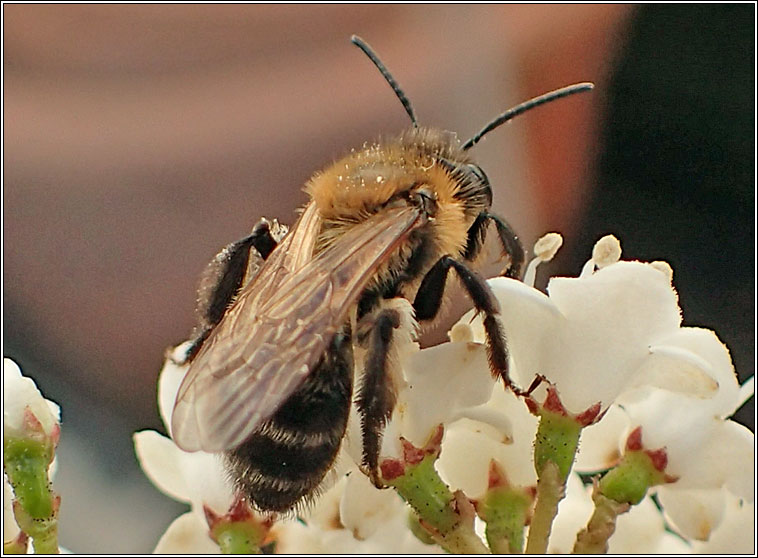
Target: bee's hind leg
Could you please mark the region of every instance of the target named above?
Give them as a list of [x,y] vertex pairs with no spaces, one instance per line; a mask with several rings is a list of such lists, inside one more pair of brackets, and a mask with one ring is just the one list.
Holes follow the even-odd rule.
[[193,331],[190,344],[183,361],[176,364],[183,364],[193,359],[215,326],[220,322],[237,293],[257,274],[261,264],[265,261],[287,232],[287,228],[275,220],[271,221],[263,218],[254,227],[249,235],[228,245],[219,252],[209,264],[201,276],[198,291],[196,311],[198,322]]
[[378,463],[383,431],[392,414],[396,400],[396,388],[392,380],[391,367],[391,351],[396,329],[400,327],[403,320],[400,311],[395,308],[384,308],[369,316],[365,317],[359,327],[358,341],[367,349],[364,365],[364,372],[356,400],[356,404],[360,415],[363,444],[363,469],[377,487],[383,487],[379,473]]

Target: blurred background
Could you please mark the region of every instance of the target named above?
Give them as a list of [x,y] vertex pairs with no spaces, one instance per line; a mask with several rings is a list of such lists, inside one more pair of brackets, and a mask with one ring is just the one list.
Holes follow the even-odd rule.
[[[549,274],[577,274],[598,238],[610,232],[620,237],[625,257],[671,262],[686,324],[714,328],[730,349],[742,381],[755,369],[755,7],[751,5],[387,5],[344,6],[284,5],[2,5],[4,9],[3,348],[64,411],[56,487],[63,496],[60,543],[77,552],[148,552],[183,507],[157,492],[141,473],[133,453],[131,433],[148,427],[163,430],[155,404],[155,382],[167,347],[185,339],[192,328],[197,276],[220,247],[244,235],[261,215],[292,223],[295,209],[306,201],[301,189],[310,174],[363,142],[396,133],[410,124],[401,106],[372,64],[348,40],[355,32],[372,44],[410,97],[422,124],[454,130],[465,140],[505,108],[551,89],[579,81],[595,81],[596,91],[544,106],[491,133],[474,151],[493,184],[496,211],[508,218],[528,247],[545,231],[562,231],[566,243]],[[741,411],[740,420],[754,428],[753,403]]]

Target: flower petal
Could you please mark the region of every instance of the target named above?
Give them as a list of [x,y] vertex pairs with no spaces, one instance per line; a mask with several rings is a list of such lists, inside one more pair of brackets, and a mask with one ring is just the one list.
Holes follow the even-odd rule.
[[621,457],[624,434],[629,430],[629,419],[626,413],[616,405],[612,405],[599,422],[583,429],[581,435],[577,458],[574,469],[578,472],[592,472],[605,470],[615,465]]
[[318,527],[312,527],[295,520],[283,520],[275,523],[271,530],[270,534],[276,542],[275,551],[278,554],[292,555],[315,554],[333,554],[337,552],[334,548],[330,548],[321,540],[325,538],[325,532],[321,531]]
[[[316,527],[324,531],[344,528],[340,516],[340,503],[349,477],[343,475],[331,486],[322,494],[318,498],[312,505],[304,509],[299,515],[309,526]],[[363,475],[353,468],[354,474]]]
[[551,278],[547,289],[551,300],[566,318],[583,323],[590,321],[606,332],[617,328],[617,319],[622,318],[630,336],[637,338],[654,338],[674,332],[681,322],[676,293],[671,287],[666,277],[657,270],[643,263],[623,261],[606,267],[583,279],[560,277]]
[[490,398],[495,382],[490,373],[484,346],[477,343],[446,343],[410,354],[402,363],[407,385],[400,394],[395,412],[402,424],[401,432],[404,437],[419,447],[425,443],[438,424],[447,423],[458,416],[462,409],[483,404]]
[[[664,357],[658,364],[658,370],[647,371],[651,385],[699,397],[713,398],[707,404],[713,414],[722,417],[730,416],[739,405],[740,389],[728,349],[711,330],[689,327],[680,329],[671,335],[661,339],[650,351]],[[665,367],[667,358],[672,358],[669,369]],[[703,378],[698,379],[698,375],[708,375],[710,380]],[[714,384],[717,389],[708,388],[708,383]]]
[[754,435],[747,427],[730,420],[725,421],[717,420],[706,439],[697,447],[692,448],[685,463],[671,473],[682,475],[678,482],[671,486],[672,490],[688,487],[699,488],[718,488],[724,486],[734,495],[748,502],[753,502],[755,481],[754,468],[755,468]]
[[693,553],[710,554],[738,554],[755,555],[755,505],[744,503],[737,498],[727,496],[724,517],[719,527],[712,532],[710,539],[706,542],[695,542],[692,547]]
[[4,358],[3,395],[3,412],[4,436],[24,436],[25,424],[25,414],[27,407],[40,423],[45,433],[49,435],[53,432],[54,427],[60,422],[60,409],[56,404],[45,399],[32,379],[23,375],[18,365],[11,358]]
[[209,537],[207,525],[199,513],[189,512],[180,516],[174,520],[160,539],[153,552],[155,554],[172,554],[176,555],[197,554],[221,554],[219,546]]
[[465,408],[458,414],[459,418],[456,420],[467,420],[472,422],[471,429],[489,436],[497,442],[507,444],[512,442],[514,436],[513,429],[513,423],[507,414],[493,406],[484,404],[477,407]]
[[189,368],[189,364],[181,365],[175,364],[174,360],[181,361],[184,357],[191,344],[190,342],[184,342],[173,349],[167,358],[159,375],[158,384],[158,407],[165,427],[170,433],[171,423],[171,417],[177,393],[180,385]]
[[190,453],[182,451],[169,439],[153,431],[142,431],[134,434],[135,450],[142,469],[154,485],[169,496],[179,501],[190,503],[199,510],[204,503],[219,513],[225,513],[232,502],[232,491],[226,482],[226,476],[219,458],[215,455],[202,452]]
[[716,488],[726,485],[743,497],[749,498],[753,490],[753,452],[754,436],[748,429],[732,421],[720,419],[712,407],[712,400],[704,400],[662,390],[651,388],[645,392],[646,396],[623,404],[631,420],[631,427],[642,426],[642,442],[646,449],[665,448],[668,460],[665,473],[679,478],[672,488]]
[[339,515],[342,525],[351,532],[356,539],[364,540],[370,537],[385,523],[391,520],[394,515],[406,513],[406,507],[402,500],[394,490],[378,490],[369,480],[366,476],[356,471],[347,478],[339,507]]
[[18,534],[20,530],[15,520],[12,505],[14,495],[6,476],[3,473],[3,542],[8,542],[15,538]]
[[501,411],[510,418],[513,426],[511,438],[506,440],[504,436],[498,438],[493,436],[492,427],[467,419],[457,421],[447,428],[442,445],[442,451],[436,466],[442,478],[454,489],[463,490],[468,497],[475,498],[483,495],[488,485],[490,462],[493,458],[500,463],[507,474],[509,482],[522,487],[532,486],[537,483],[533,462],[533,443],[537,427],[537,419],[530,414],[521,400],[502,389],[495,389],[492,398],[485,407]]
[[717,382],[713,377],[713,372],[709,363],[691,351],[673,346],[658,345],[650,347],[650,354],[643,362],[638,374],[628,388],[646,385],[689,395],[693,397],[705,398],[714,397],[719,387]]
[[620,554],[624,555],[637,554],[646,554],[654,552],[665,532],[665,524],[663,516],[650,498],[646,497],[639,504],[632,506],[628,512],[620,515],[617,519],[615,532],[609,540],[608,554]]
[[724,517],[725,493],[721,490],[674,490],[666,486],[658,488],[657,494],[665,515],[670,524],[680,533],[688,539],[707,541],[713,529],[720,525]]
[[552,278],[548,286],[550,298],[565,318],[565,326],[561,327],[556,338],[544,346],[545,360],[541,372],[556,385],[562,402],[570,412],[580,413],[599,401],[608,407],[633,378],[648,353],[648,347],[659,339],[676,331],[681,320],[676,295],[665,276],[655,269],[639,262],[618,262],[602,269],[585,278]]
[[153,484],[163,492],[176,500],[187,503],[191,502],[191,489],[187,484],[182,469],[183,462],[180,449],[169,439],[154,431],[149,430],[134,433],[133,438],[137,457],[143,471]]

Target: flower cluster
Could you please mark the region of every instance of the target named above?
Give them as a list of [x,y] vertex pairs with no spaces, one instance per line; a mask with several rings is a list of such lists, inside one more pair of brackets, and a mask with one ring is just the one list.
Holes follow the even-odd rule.
[[51,489],[50,482],[54,467],[55,450],[60,436],[60,410],[57,404],[44,398],[32,379],[24,376],[16,363],[5,357],[3,371],[3,548],[7,553],[24,553],[28,550],[30,538],[36,553],[50,553],[59,551],[57,540],[57,518],[61,498]]
[[[497,298],[510,353],[510,375],[516,385],[533,388],[521,398],[506,390],[489,373],[482,318],[471,311],[450,330],[450,342],[421,350],[410,335],[397,343],[397,405],[383,437],[381,467],[390,490],[377,490],[361,472],[360,426],[354,412],[330,484],[310,508],[276,519],[250,516],[259,527],[260,543],[283,553],[419,553],[455,551],[667,553],[752,551],[754,518],[753,433],[728,418],[752,395],[752,383],[739,386],[728,351],[713,331],[683,326],[670,266],[663,262],[620,261],[621,247],[613,236],[600,240],[578,278],[552,277],[544,294],[532,286],[538,264],[551,258],[560,245],[559,235],[550,235],[538,243],[524,282],[499,277],[488,282]],[[222,517],[236,517],[240,503],[228,486],[220,460],[212,454],[182,452],[169,439],[150,431],[135,434],[136,452],[147,475],[167,494],[191,505],[191,511],[175,520],[158,544],[156,552],[186,553],[219,551],[214,532]],[[170,425],[170,410],[185,369],[168,360],[159,380],[159,401],[165,425]],[[399,304],[408,326],[402,330],[413,332],[412,308]]]

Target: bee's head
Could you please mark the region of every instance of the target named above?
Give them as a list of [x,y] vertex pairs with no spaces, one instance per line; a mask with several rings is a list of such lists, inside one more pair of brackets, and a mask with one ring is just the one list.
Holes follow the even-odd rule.
[[481,168],[470,160],[466,154],[468,150],[477,144],[486,134],[524,112],[545,103],[567,96],[592,89],[593,83],[580,83],[559,89],[534,98],[509,109],[492,120],[479,132],[462,144],[453,133],[430,130],[419,127],[418,120],[409,100],[399,85],[369,45],[359,37],[354,35],[350,40],[364,52],[380,72],[401,102],[412,123],[412,128],[401,137],[400,144],[414,144],[431,156],[434,163],[440,165],[454,182],[455,197],[462,202],[467,212],[488,209],[492,202],[492,191],[486,175]]
[[457,162],[440,157],[439,163],[447,172],[456,185],[455,190],[455,197],[462,202],[468,212],[476,215],[483,210],[489,209],[492,204],[492,191],[488,177],[481,167],[477,164],[469,161]]

